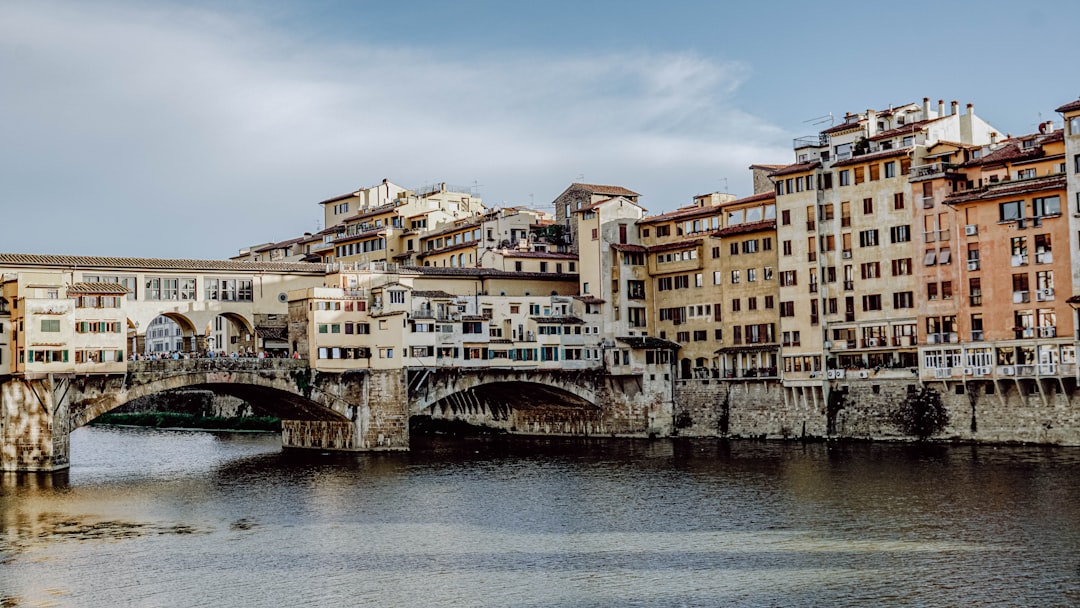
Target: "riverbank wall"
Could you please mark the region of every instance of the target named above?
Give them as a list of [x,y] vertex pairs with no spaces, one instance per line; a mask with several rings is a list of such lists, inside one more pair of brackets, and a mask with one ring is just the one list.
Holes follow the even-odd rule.
[[1024,379],[921,382],[916,379],[856,379],[787,386],[775,380],[731,381],[720,379],[674,380],[674,427],[676,436],[691,437],[797,439],[841,439],[903,441],[916,439],[904,433],[895,422],[896,413],[909,395],[927,385],[939,394],[949,421],[931,440],[988,443],[1023,443],[1080,446],[1080,394],[1073,379]]

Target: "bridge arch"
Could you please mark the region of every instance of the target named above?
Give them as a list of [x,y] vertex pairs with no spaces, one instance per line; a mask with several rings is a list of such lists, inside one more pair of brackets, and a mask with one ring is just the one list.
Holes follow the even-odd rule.
[[528,370],[481,370],[465,372],[457,370],[425,370],[410,370],[410,415],[430,414],[435,407],[468,407],[469,403],[504,404],[518,408],[551,405],[581,409],[599,408],[598,379],[591,370],[556,370],[546,371]]
[[73,391],[69,402],[70,430],[84,426],[99,416],[139,398],[173,390],[201,388],[243,399],[256,408],[284,419],[346,422],[355,421],[360,405],[349,403],[329,390],[321,390],[310,383],[310,373],[304,363],[287,360],[241,360],[200,360],[129,362],[129,372],[123,379],[86,377],[78,385],[78,389]]

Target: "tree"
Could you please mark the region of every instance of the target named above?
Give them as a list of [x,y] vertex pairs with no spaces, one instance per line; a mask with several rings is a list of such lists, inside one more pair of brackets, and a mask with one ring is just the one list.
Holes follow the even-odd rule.
[[916,390],[910,392],[894,414],[893,421],[901,431],[908,435],[914,436],[922,441],[940,432],[948,425],[949,415],[942,401],[940,393],[928,386],[923,386]]

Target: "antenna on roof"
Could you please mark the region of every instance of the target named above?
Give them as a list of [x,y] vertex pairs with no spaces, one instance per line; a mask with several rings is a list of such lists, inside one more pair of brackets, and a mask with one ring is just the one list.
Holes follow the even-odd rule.
[[725,194],[728,193],[728,178],[726,177],[719,178],[719,180],[723,182],[723,191]]
[[810,123],[813,125],[820,125],[828,122],[831,127],[835,122],[835,118],[832,112],[830,112],[826,115],[821,116],[802,121],[805,123]]
[[576,181],[581,182],[583,182],[584,178],[584,174],[582,173],[576,177]]
[[472,190],[471,194],[476,195],[478,194],[479,190],[479,189],[482,185],[477,182],[479,181],[474,179],[474,181],[471,190]]

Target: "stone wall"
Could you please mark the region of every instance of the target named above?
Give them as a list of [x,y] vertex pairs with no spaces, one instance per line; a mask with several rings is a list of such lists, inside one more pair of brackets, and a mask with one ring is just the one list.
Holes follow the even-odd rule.
[[[916,379],[834,380],[829,387],[830,399],[821,386],[781,388],[777,382],[731,382],[720,380],[676,380],[674,418],[676,435],[702,437],[822,438],[880,440],[913,440],[900,431],[893,419],[894,414],[910,392],[922,386]],[[1017,442],[1080,446],[1080,394],[1073,379],[1011,380],[928,383],[941,397],[950,419],[948,426],[932,439],[1002,443]]]

